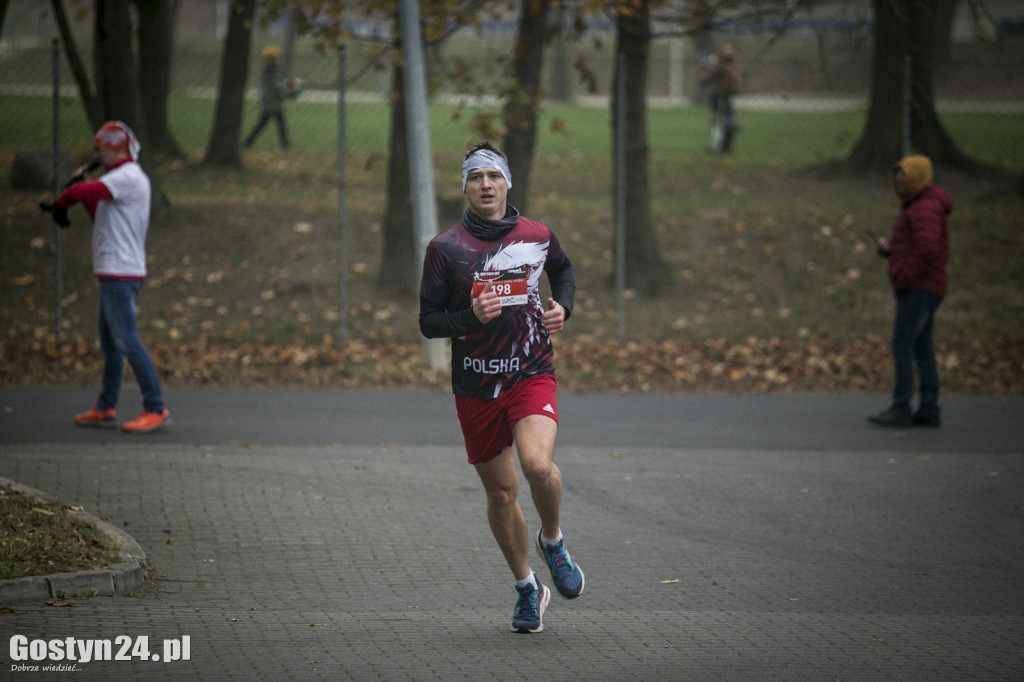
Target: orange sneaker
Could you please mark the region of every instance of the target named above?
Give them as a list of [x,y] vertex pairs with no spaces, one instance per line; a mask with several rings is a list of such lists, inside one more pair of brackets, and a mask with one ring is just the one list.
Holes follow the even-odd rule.
[[143,411],[137,418],[122,425],[122,430],[127,433],[141,434],[150,432],[171,424],[169,410],[165,409],[159,413]]
[[79,426],[93,427],[114,428],[117,426],[115,409],[110,408],[101,412],[94,405],[89,411],[75,415],[74,419],[74,423]]

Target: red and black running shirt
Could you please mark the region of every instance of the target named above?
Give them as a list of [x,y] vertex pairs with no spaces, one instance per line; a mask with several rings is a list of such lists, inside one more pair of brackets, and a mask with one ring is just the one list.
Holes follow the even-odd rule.
[[[452,338],[452,384],[455,395],[492,399],[519,381],[532,376],[554,374],[553,350],[549,336],[542,322],[543,308],[539,293],[541,272],[548,274],[552,298],[565,308],[567,319],[574,303],[575,279],[571,263],[553,232],[544,224],[520,216],[515,226],[505,235],[492,241],[477,238],[468,231],[461,221],[432,240],[426,249],[420,293],[420,330],[427,338]],[[484,326],[475,316],[471,306],[487,282],[491,281],[502,302],[502,314]]]

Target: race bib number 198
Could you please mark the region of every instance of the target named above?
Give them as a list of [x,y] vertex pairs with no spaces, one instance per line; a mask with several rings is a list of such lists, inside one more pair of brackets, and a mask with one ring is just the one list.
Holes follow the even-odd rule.
[[524,266],[507,270],[478,272],[474,274],[472,297],[474,303],[480,295],[488,282],[492,283],[492,288],[499,297],[502,306],[526,304],[528,297],[528,269]]

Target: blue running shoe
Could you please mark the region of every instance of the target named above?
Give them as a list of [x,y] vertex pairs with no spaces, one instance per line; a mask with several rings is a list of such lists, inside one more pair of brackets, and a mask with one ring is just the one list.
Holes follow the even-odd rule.
[[543,630],[542,616],[550,601],[551,593],[549,588],[541,584],[534,572],[534,577],[540,587],[536,589],[529,585],[515,588],[519,594],[514,611],[512,621],[512,631],[522,633],[537,633]]
[[584,575],[579,566],[574,563],[565,549],[563,540],[550,547],[544,545],[541,538],[541,531],[537,532],[536,543],[537,549],[540,555],[546,562],[550,568],[554,585],[559,594],[568,600],[578,597],[583,591],[585,582]]

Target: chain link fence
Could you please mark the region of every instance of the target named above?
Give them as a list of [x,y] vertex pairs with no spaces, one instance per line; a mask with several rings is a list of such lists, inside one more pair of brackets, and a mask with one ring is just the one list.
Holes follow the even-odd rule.
[[[746,87],[736,101],[737,110],[779,112],[818,109],[864,111],[870,86],[871,32],[869,3],[857,1],[825,4],[813,18],[795,19],[782,34],[766,26],[732,25],[694,39],[682,37],[671,23],[655,23],[648,84],[651,106],[684,109],[702,106],[707,97],[696,81],[715,42],[728,41],[736,47],[742,59]],[[935,93],[939,115],[968,112],[1018,116],[1024,112],[1024,10],[1016,3],[989,0],[984,18],[971,13],[975,3],[961,3],[936,70]],[[172,73],[170,126],[185,148],[204,144],[209,134],[228,7],[224,0],[182,0],[178,15]],[[0,44],[0,90],[7,124],[26,138],[12,143],[48,144],[44,120],[18,120],[17,98],[49,96],[51,84],[50,43],[58,35],[49,5],[29,0],[11,1]],[[490,21],[480,30],[460,30],[432,55],[430,75],[434,101],[485,101],[498,111],[495,94],[514,39],[515,21]],[[551,46],[547,63],[546,87],[550,101],[605,106],[611,79],[614,26],[598,21],[584,38]],[[316,50],[314,38],[290,35],[286,21],[254,30],[243,136],[256,119],[261,48],[273,43],[284,49],[284,75],[300,78],[306,88],[296,103],[336,102],[338,83],[336,55]],[[394,54],[387,26],[362,24],[357,29],[365,39],[353,41],[347,52],[346,97],[349,102],[384,101],[389,97]],[[285,114],[297,148],[322,148],[324,141],[306,136],[308,109],[290,104]],[[386,153],[387,135],[362,133],[364,129],[380,130],[379,115],[363,121],[357,111],[348,117],[352,139],[371,141],[379,148],[364,153]],[[87,70],[91,69],[92,17],[85,12],[71,22]],[[450,77],[459,57],[470,57],[475,65],[473,93]],[[77,94],[66,60],[60,59],[62,93],[73,99]],[[476,138],[466,119],[459,139],[436,139],[438,148]],[[260,137],[257,148],[273,148],[277,136],[271,129]],[[844,149],[822,149],[822,157],[841,155]],[[72,124],[71,134],[86,135]]]
[[[147,332],[174,342],[179,330],[192,329],[241,339],[275,314],[305,339],[331,336],[346,313],[364,330],[404,325],[395,335],[416,340],[415,316],[379,300],[378,278],[388,275],[381,244],[390,124],[388,109],[395,55],[387,25],[360,24],[360,39],[346,43],[344,76],[349,210],[354,239],[347,270],[354,283],[349,309],[339,314],[333,195],[339,184],[335,161],[339,80],[337,53],[319,51],[312,37],[290,35],[287,22],[254,27],[240,144],[257,119],[260,51],[271,43],[282,48],[286,75],[303,79],[304,91],[284,104],[291,149],[281,153],[272,124],[256,141],[240,174],[214,173],[192,164],[174,176],[178,221],[217,220],[217,226],[185,246],[170,230],[153,233],[150,312]],[[734,44],[742,58],[746,88],[736,101],[741,131],[733,158],[757,155],[769,165],[792,157],[792,147],[803,148],[795,163],[844,158],[863,126],[870,88],[870,2],[859,0],[822,5],[814,18],[794,22],[784,33],[747,25],[727,25],[700,39],[683,37],[670,22],[656,23],[650,58],[648,139],[652,163],[652,214],[680,279],[692,287],[689,299],[662,313],[679,333],[732,333],[753,318],[773,335],[808,331],[793,310],[799,308],[764,283],[738,296],[730,280],[699,275],[754,238],[738,229],[766,226],[769,218],[752,216],[763,208],[693,207],[694,196],[730,192],[719,167],[698,163],[711,141],[706,95],[697,84],[708,53],[719,40]],[[572,248],[580,271],[603,272],[610,264],[610,135],[608,107],[615,37],[612,23],[595,22],[584,38],[551,45],[545,63],[546,111],[556,110],[563,130],[537,149],[545,174],[535,173],[530,202]],[[1020,174],[1024,169],[1024,13],[1018,2],[990,0],[984,21],[968,12],[978,3],[962,3],[935,74],[936,109],[954,141],[981,161]],[[513,18],[459,31],[430,55],[431,133],[441,226],[448,227],[465,207],[457,185],[462,151],[501,123],[500,90],[516,33]],[[48,2],[10,0],[0,44],[0,196],[8,206],[14,153],[23,148],[51,148],[51,46],[58,33]],[[170,129],[190,162],[201,159],[211,131],[228,7],[226,0],[180,0],[168,114]],[[10,331],[44,337],[53,327],[53,315],[42,282],[53,267],[45,264],[44,238],[15,229],[7,216],[0,266],[12,275],[2,283]],[[65,235],[76,261],[67,264],[64,330],[89,339],[94,326],[89,279],[87,231],[72,230]],[[76,165],[89,157],[92,137],[66,58],[60,55],[62,146]],[[605,137],[609,154],[590,164],[605,175],[585,187],[556,186],[577,162],[575,130],[585,119]],[[577,327],[599,336],[609,333],[608,293],[593,274],[581,296]],[[835,240],[842,229],[851,249],[863,248],[841,215],[807,226],[809,236],[794,230],[795,249]],[[836,310],[860,304],[859,265],[841,267],[839,285],[830,280],[822,289],[844,295]],[[804,268],[780,259],[769,242],[757,251],[779,261],[777,272],[794,272],[794,297],[808,276],[826,279],[819,253]],[[91,77],[92,16],[71,17],[76,43]],[[804,112],[836,112],[833,129],[809,136]],[[694,243],[683,223],[708,222],[717,233],[714,244]],[[867,324],[877,332],[887,327],[883,285]],[[888,219],[888,206],[862,211],[875,230]],[[14,196],[25,216],[40,198],[25,192]],[[462,77],[460,57],[471,64],[472,86]],[[255,238],[274,245],[263,254],[250,247]],[[253,234],[258,220],[283,228]],[[720,327],[706,332],[723,309],[728,313]],[[779,189],[796,197],[803,188],[794,183]],[[185,197],[202,183],[207,196]],[[156,301],[166,292],[169,303],[161,310]],[[756,277],[762,265],[747,268]]]

